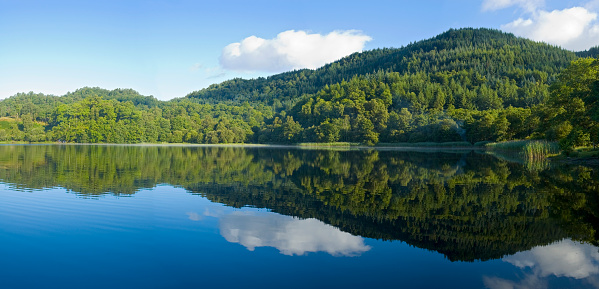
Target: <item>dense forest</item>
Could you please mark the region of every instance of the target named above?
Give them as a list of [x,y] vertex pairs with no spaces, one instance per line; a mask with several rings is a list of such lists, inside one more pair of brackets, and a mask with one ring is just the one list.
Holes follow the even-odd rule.
[[191,93],[185,97],[164,102],[129,89],[106,90],[98,88],[84,88],[62,96],[22,93],[0,101],[0,141],[57,141],[87,143],[138,143],[142,142],[193,143],[257,143],[352,142],[366,144],[409,142],[498,141],[535,138],[559,141],[563,149],[599,143],[599,64],[597,47],[576,53],[543,43],[539,43],[496,30],[468,28],[448,31],[433,38],[413,43],[404,47],[379,49],[354,54],[315,70],[304,69],[252,80],[234,79]]
[[212,104],[200,104],[185,100],[180,100],[165,102],[159,101],[152,97],[143,96],[132,90],[116,90],[110,91],[98,88],[84,88],[60,97],[29,93],[16,95],[0,102],[0,114],[4,116],[0,121],[0,141],[23,140],[32,142],[53,141],[84,143],[153,143],[157,142],[178,143],[244,143],[253,133],[253,129],[260,126],[268,118],[272,116],[270,108],[263,106]]
[[105,194],[132,195],[143,189],[165,184],[183,188],[192,194],[197,194],[216,202],[236,207],[252,206],[302,218],[315,218],[355,235],[386,240],[400,240],[419,247],[441,252],[451,260],[468,261],[494,259],[566,238],[599,244],[599,201],[597,193],[599,178],[597,170],[583,167],[558,166],[541,169],[532,169],[524,165],[469,151],[436,152],[360,150],[342,151],[264,148],[164,146],[41,145],[23,146],[0,146],[0,182],[15,189],[34,192],[39,189],[60,187],[89,199]]

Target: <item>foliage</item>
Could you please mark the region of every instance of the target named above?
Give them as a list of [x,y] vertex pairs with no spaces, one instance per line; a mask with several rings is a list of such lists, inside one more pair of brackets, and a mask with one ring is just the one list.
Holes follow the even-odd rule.
[[263,107],[255,108],[247,104],[239,106],[199,104],[188,100],[180,100],[161,102],[151,97],[142,96],[131,90],[117,90],[109,91],[96,88],[84,88],[60,97],[32,94],[19,94],[0,102],[0,110],[5,111],[5,117],[0,123],[0,141],[21,141],[38,142],[47,140],[83,143],[153,143],[158,142],[181,143],[240,143],[251,141],[254,133],[252,128],[261,126],[266,118],[271,116],[270,109]]
[[591,58],[582,58],[572,62],[571,65],[562,72],[555,83],[551,87],[551,97],[545,111],[545,118],[549,126],[546,130],[546,137],[554,140],[558,140],[562,149],[570,152],[574,147],[591,145],[596,146],[599,144],[599,59]]
[[[387,142],[443,142],[467,140],[472,143],[483,141],[502,141],[527,138],[536,133],[543,115],[537,112],[549,97],[548,86],[576,55],[559,48],[519,38],[495,30],[479,29],[461,29],[449,31],[432,39],[421,41],[399,49],[375,50],[353,55],[314,71],[306,70],[278,75],[270,78],[235,82],[234,86],[227,82],[190,94],[187,98],[219,100],[234,102],[238,99],[269,103],[275,100],[289,105],[280,107],[281,115],[291,115],[304,132],[300,141],[348,141],[374,144],[378,141]],[[276,143],[279,137],[264,129],[258,132],[263,142]],[[282,79],[291,79],[293,75],[305,77],[295,79],[294,84],[282,85]],[[287,94],[288,87],[302,88],[303,93]],[[250,95],[244,92],[246,88],[255,94]],[[325,135],[323,131],[336,133]]]

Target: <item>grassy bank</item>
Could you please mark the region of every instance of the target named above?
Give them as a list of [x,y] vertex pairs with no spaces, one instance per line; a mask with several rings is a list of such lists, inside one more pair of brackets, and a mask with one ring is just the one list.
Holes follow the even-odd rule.
[[550,158],[554,161],[578,165],[584,165],[596,167],[599,166],[599,149],[594,148],[590,147],[579,147],[568,153],[563,153],[557,156]]
[[599,149],[591,147],[578,147],[573,150],[573,151],[567,153],[563,153],[564,157],[579,158],[591,158],[595,157],[595,158],[599,157]]

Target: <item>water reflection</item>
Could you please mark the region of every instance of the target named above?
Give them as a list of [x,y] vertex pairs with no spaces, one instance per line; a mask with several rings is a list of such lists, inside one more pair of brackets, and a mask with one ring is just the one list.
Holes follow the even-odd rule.
[[223,216],[220,220],[220,232],[227,241],[241,244],[249,250],[254,251],[256,247],[273,247],[279,250],[283,255],[303,255],[309,252],[325,252],[334,256],[358,256],[371,249],[364,242],[363,238],[349,234],[315,219],[301,219],[270,213],[239,212]]
[[[303,254],[307,252],[324,251],[339,255],[355,255],[365,251],[364,244],[357,240],[361,237],[389,240],[401,240],[411,245],[439,252],[452,261],[467,261],[496,259],[567,238],[597,244],[599,229],[599,173],[596,169],[581,167],[550,167],[532,170],[520,164],[472,152],[413,152],[365,150],[351,151],[329,151],[259,148],[137,146],[32,145],[28,146],[0,146],[0,180],[13,188],[26,190],[62,187],[82,196],[133,195],[142,189],[168,184],[228,206],[265,208],[282,215],[275,220],[266,220],[264,216],[229,216],[233,221],[223,221],[223,235],[249,248],[260,246],[275,247],[285,254]],[[200,221],[207,213],[189,212],[187,218]],[[307,240],[298,239],[299,234],[308,230],[318,233]],[[348,243],[338,249],[329,246],[325,239]],[[295,247],[294,240],[301,240],[302,246]]]
[[492,289],[507,288],[549,288],[551,284],[548,277],[561,277],[577,279],[576,281],[570,280],[573,287],[581,287],[585,285],[590,285],[599,289],[599,247],[566,239],[546,246],[538,246],[528,251],[520,252],[502,259],[502,260],[530,273],[524,275],[524,278],[518,281],[514,281],[496,277],[484,277],[485,286]]
[[551,275],[569,277],[579,279],[588,277],[599,272],[599,252],[597,247],[570,240],[564,240],[550,245],[536,247],[528,251],[522,252],[503,258],[504,261],[520,268],[530,267],[541,276],[544,277]]

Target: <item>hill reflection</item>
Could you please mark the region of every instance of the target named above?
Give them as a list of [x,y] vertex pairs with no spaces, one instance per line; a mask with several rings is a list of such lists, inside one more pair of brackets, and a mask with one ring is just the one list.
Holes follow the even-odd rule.
[[[567,238],[597,244],[599,175],[596,170],[583,167],[555,167],[542,170],[531,170],[519,164],[471,152],[412,152],[365,150],[353,151],[331,151],[261,148],[210,147],[44,145],[0,146],[0,180],[15,189],[26,190],[63,187],[75,193],[89,197],[105,194],[131,195],[144,188],[151,188],[159,184],[178,186],[216,202],[235,207],[251,206],[265,208],[294,218],[275,220],[280,227],[256,223],[225,222],[221,229],[224,236],[249,248],[265,245],[276,247],[287,255],[311,251],[310,247],[295,251],[286,246],[296,238],[283,224],[299,221],[304,228],[322,228],[322,239],[314,240],[311,246],[327,246],[321,240],[336,238],[351,241],[351,236],[325,229],[330,225],[350,234],[379,239],[404,241],[412,245],[443,253],[448,259],[465,261],[495,259]],[[350,243],[346,249],[332,254],[358,254],[368,249],[363,243]],[[268,234],[286,234],[287,239],[277,243]],[[230,234],[233,229],[243,235]],[[263,231],[267,227],[277,231]]]

